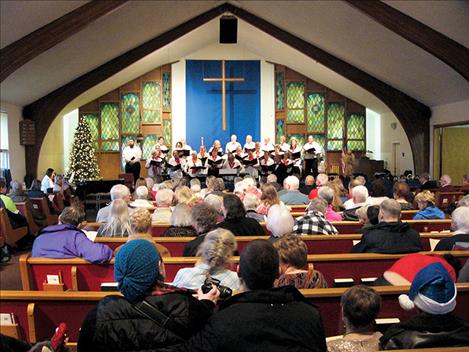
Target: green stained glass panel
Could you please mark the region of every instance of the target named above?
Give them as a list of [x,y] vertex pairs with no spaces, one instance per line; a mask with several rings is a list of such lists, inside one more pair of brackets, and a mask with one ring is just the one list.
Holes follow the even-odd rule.
[[152,147],[156,144],[157,140],[157,136],[155,135],[147,135],[144,140],[143,143],[142,158],[145,159],[151,157],[151,151]]
[[350,141],[351,140],[347,141],[347,150],[356,151],[365,151],[365,142],[364,140],[358,141],[354,141],[356,140]]
[[362,114],[351,114],[347,122],[347,138],[350,139],[365,139],[365,116]]
[[82,117],[88,124],[90,128],[91,134],[94,141],[95,149],[96,150],[98,150],[99,129],[99,119],[97,114],[83,114]]
[[171,73],[169,72],[163,72],[163,110],[167,112],[171,112]]
[[139,95],[135,93],[127,93],[122,95],[121,104],[122,133],[140,133],[140,102]]
[[292,138],[295,138],[297,141],[298,145],[303,146],[305,142],[305,136],[302,134],[292,134],[288,135],[288,141],[290,142]]
[[101,150],[104,151],[109,151],[118,152],[119,150],[119,145],[117,141],[103,141],[101,144]]
[[312,93],[307,95],[307,133],[323,133],[325,127],[324,118],[325,112],[324,99],[324,95],[317,93]]
[[278,111],[282,111],[284,110],[285,100],[284,77],[284,72],[276,72],[275,75],[276,95],[276,110]]
[[101,140],[118,139],[119,137],[119,109],[117,103],[102,103],[101,106]]
[[290,123],[304,123],[304,118],[305,112],[304,114],[304,109],[299,109],[301,110],[288,110],[287,113],[287,122]]
[[304,83],[300,82],[289,82],[287,85],[287,108],[290,109],[295,109],[304,108],[305,103],[304,92],[305,90]]
[[344,126],[345,108],[343,104],[335,103],[330,103],[327,116],[328,126],[328,134],[327,132],[328,139],[343,139],[344,137],[343,132]]
[[142,90],[142,105],[143,109],[142,116],[142,123],[153,123],[160,124],[162,116],[161,107],[161,86],[160,82],[144,82]]
[[163,137],[166,145],[172,145],[172,131],[171,120],[165,120],[167,119],[163,120]]
[[327,150],[330,151],[341,151],[343,148],[343,141],[341,140],[329,140],[328,143],[327,147],[328,146]]
[[285,124],[284,120],[276,120],[276,143],[280,143],[280,137],[285,135]]

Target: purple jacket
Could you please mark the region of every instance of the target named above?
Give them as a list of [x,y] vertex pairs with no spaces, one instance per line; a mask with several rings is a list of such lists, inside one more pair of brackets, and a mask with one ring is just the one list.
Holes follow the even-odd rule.
[[109,261],[112,257],[113,252],[107,245],[91,242],[84,233],[73,225],[65,224],[60,224],[47,227],[41,230],[39,236],[35,239],[32,250],[32,257],[52,258],[57,259],[76,258],[78,257],[94,263],[104,263]]

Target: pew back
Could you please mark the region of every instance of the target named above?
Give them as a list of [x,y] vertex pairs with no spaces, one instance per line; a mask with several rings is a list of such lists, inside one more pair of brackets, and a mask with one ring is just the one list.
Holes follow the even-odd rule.
[[16,242],[28,234],[28,226],[21,227],[14,229],[11,224],[10,220],[6,211],[6,209],[0,208],[0,234],[4,239],[5,243],[12,247],[16,247]]

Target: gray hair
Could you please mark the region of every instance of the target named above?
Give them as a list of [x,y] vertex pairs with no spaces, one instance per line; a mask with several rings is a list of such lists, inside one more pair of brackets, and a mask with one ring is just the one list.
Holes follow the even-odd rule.
[[469,207],[469,195],[466,195],[458,201],[457,204],[458,207]]
[[128,196],[130,196],[130,192],[127,186],[126,186],[122,184],[118,184],[116,185],[115,185],[111,188],[110,193],[111,200],[122,199],[123,199]]
[[237,247],[236,239],[232,232],[223,228],[219,228],[208,232],[198,250],[197,255],[201,257],[209,266],[209,273],[212,274],[224,269],[226,263],[232,256]]
[[10,183],[11,190],[14,192],[18,192],[23,190],[23,186],[21,182],[15,180]]
[[355,203],[362,203],[366,201],[369,196],[369,194],[368,189],[364,186],[360,185],[355,187],[352,189],[352,196],[355,200],[354,201]]
[[285,186],[290,186],[288,187],[292,190],[298,190],[299,186],[299,179],[295,176],[289,176],[284,180],[284,187],[286,188]]
[[135,192],[137,200],[138,199],[142,199],[147,200],[148,198],[148,188],[145,186],[139,186],[136,190]]
[[316,184],[322,186],[327,184],[329,180],[328,175],[321,173],[322,174],[318,174],[318,176],[316,178]]
[[335,194],[334,190],[331,188],[327,186],[323,186],[321,187],[320,187],[318,192],[318,196],[323,199],[329,204],[332,204]]
[[152,190],[155,184],[155,182],[153,178],[152,177],[149,177],[145,178],[146,185],[148,189],[148,190]]
[[174,207],[174,208],[171,214],[170,221],[171,226],[184,227],[191,226],[191,208],[185,204],[179,204]]
[[452,217],[452,229],[455,231],[462,231],[462,233],[469,233],[469,207],[463,206],[464,207],[459,207],[454,210],[451,215]]
[[259,204],[259,200],[257,196],[255,194],[251,193],[246,193],[243,200],[243,204],[246,210],[256,210],[256,209]]
[[111,202],[110,211],[110,215],[107,223],[103,227],[103,236],[109,237],[124,236],[130,235],[132,233],[130,223],[129,217],[128,206],[126,202],[122,199],[116,199]]
[[271,232],[273,237],[280,237],[287,234],[291,234],[295,222],[288,208],[282,205],[276,204],[270,207],[267,217],[266,224],[266,228]]
[[59,222],[62,224],[69,224],[74,226],[78,226],[83,219],[84,218],[84,214],[78,209],[70,206],[63,209],[63,210],[59,217]]
[[400,218],[401,212],[401,207],[400,203],[393,199],[388,199],[383,201],[380,205],[380,210],[382,213],[383,217],[385,221],[389,219],[398,218]]
[[222,214],[223,213],[222,209],[223,205],[223,199],[222,197],[215,194],[209,194],[204,198],[203,202],[216,210],[218,214]]
[[160,189],[156,194],[156,199],[155,197],[156,205],[159,206],[171,206],[173,199],[174,193],[172,190],[168,189]]
[[318,197],[318,198],[313,199],[308,206],[307,211],[315,211],[325,215],[327,210],[328,205],[326,201],[323,199]]

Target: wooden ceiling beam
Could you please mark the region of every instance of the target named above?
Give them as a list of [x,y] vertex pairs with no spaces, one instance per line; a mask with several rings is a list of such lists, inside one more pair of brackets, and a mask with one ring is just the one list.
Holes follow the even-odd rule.
[[0,82],[2,82],[10,75],[19,68],[42,53],[70,37],[101,17],[113,11],[124,4],[128,0],[110,0],[108,1],[91,1],[59,18],[12,43],[0,50]]
[[426,25],[390,6],[381,1],[373,0],[344,0],[348,4],[362,12],[375,21],[436,57],[448,65],[469,81],[469,49],[459,43]]

